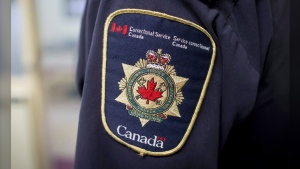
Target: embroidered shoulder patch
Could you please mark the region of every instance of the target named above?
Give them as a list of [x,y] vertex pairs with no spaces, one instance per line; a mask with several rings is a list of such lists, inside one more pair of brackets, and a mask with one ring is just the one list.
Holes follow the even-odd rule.
[[103,55],[101,109],[102,121],[106,131],[116,140],[143,155],[162,156],[170,155],[178,151],[185,143],[190,133],[198,115],[212,71],[215,58],[216,49],[214,41],[208,32],[200,26],[186,20],[165,14],[146,10],[132,9],[123,9],[113,13],[108,17],[105,25]]

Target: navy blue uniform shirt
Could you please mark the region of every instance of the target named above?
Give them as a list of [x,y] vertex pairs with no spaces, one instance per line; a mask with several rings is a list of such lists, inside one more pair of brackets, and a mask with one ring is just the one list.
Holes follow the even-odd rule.
[[235,137],[234,133],[230,135],[232,129],[244,122],[257,105],[258,92],[263,89],[259,87],[265,68],[266,60],[273,32],[271,5],[268,0],[218,0],[214,1],[196,0],[175,1],[171,0],[154,0],[150,1],[136,0],[87,0],[82,22],[80,41],[80,49],[77,73],[77,83],[82,99],[79,122],[75,164],[75,169],[112,168],[146,168],[194,168],[213,169],[225,167],[234,167],[241,168],[242,164],[234,166],[229,164],[235,163],[236,154],[230,154],[230,149],[234,149],[234,143],[227,142],[228,138]]

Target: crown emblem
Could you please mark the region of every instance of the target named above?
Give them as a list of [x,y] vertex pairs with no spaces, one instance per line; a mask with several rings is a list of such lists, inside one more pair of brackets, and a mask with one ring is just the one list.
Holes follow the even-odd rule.
[[147,68],[152,68],[164,70],[166,66],[170,61],[171,60],[171,56],[170,55],[166,53],[167,54],[162,54],[162,50],[160,49],[159,48],[157,52],[152,51],[154,50],[149,50],[146,52],[147,64]]

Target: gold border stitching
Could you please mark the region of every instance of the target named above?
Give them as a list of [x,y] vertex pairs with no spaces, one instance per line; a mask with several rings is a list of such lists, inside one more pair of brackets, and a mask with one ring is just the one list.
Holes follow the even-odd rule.
[[[135,9],[122,9],[116,11],[109,15],[105,23],[104,31],[103,46],[103,54],[102,73],[101,108],[101,114],[102,122],[106,131],[107,131],[109,135],[119,142],[136,151],[139,152],[141,156],[145,155],[156,156],[165,156],[173,154],[181,149],[186,141],[193,127],[201,107],[202,102],[204,98],[212,72],[216,55],[216,46],[214,41],[210,34],[206,30],[200,26],[196,24],[186,20],[177,17],[162,13],[147,10]],[[169,20],[178,22],[192,27],[199,30],[205,34],[210,40],[212,44],[212,48],[213,52],[211,61],[208,73],[205,80],[200,96],[200,98],[198,102],[190,123],[182,139],[178,145],[174,148],[170,150],[161,152],[155,152],[149,151],[127,143],[116,136],[112,132],[109,128],[106,122],[105,111],[105,90],[106,68],[106,59],[107,45],[108,31],[109,25],[113,18],[121,14],[142,14],[164,18]]]

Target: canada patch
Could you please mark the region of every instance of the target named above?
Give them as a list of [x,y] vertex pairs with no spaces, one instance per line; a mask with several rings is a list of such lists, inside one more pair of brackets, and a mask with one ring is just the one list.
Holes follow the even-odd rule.
[[186,20],[165,14],[146,10],[132,9],[123,9],[113,13],[108,17],[105,25],[104,36],[102,75],[101,109],[102,121],[106,131],[117,141],[136,151],[141,155],[163,156],[170,155],[178,151],[186,142],[200,111],[201,106],[212,71],[215,58],[215,44],[212,38],[208,32],[200,26]]

